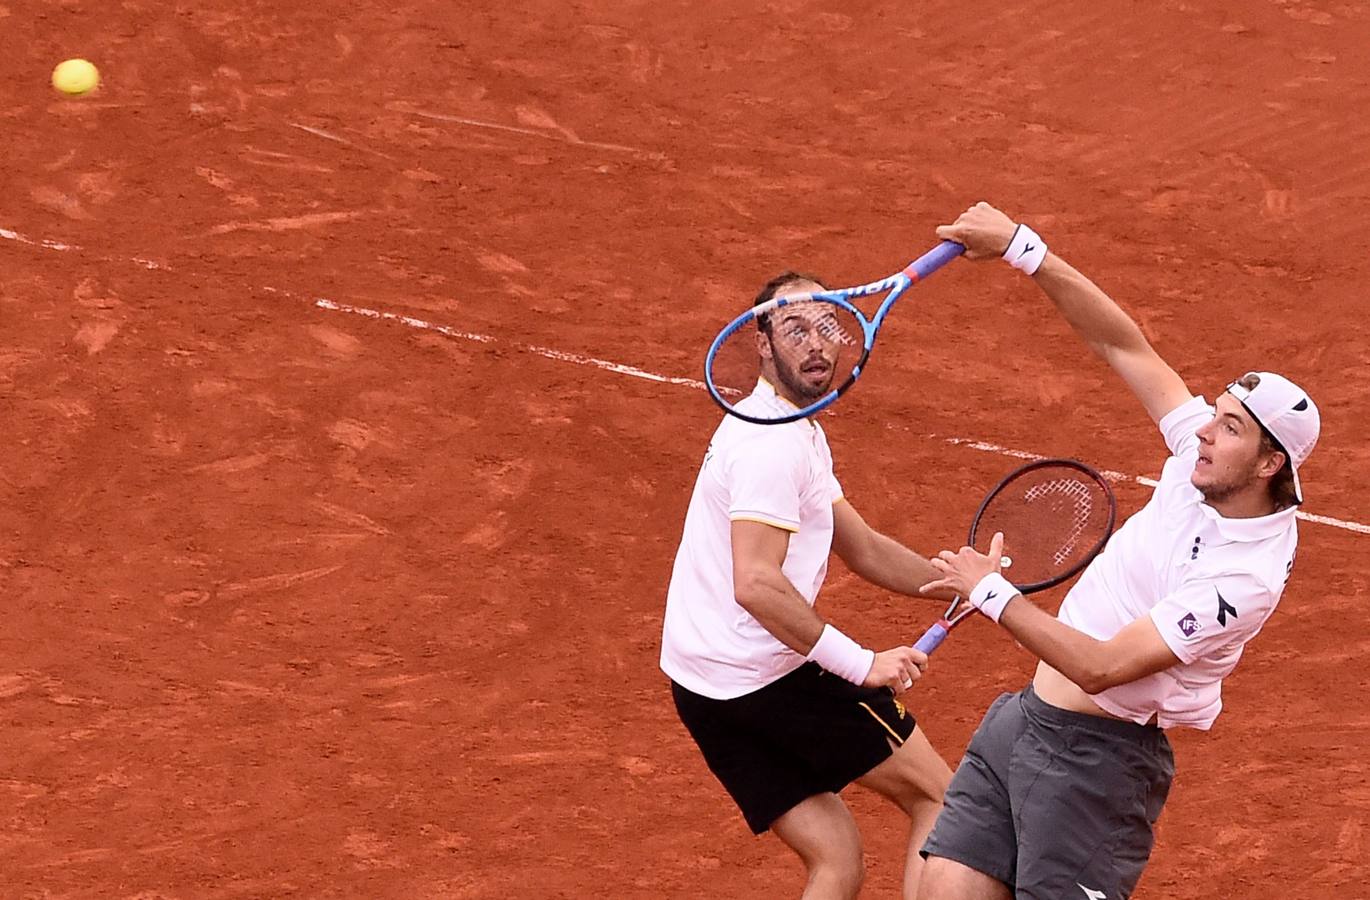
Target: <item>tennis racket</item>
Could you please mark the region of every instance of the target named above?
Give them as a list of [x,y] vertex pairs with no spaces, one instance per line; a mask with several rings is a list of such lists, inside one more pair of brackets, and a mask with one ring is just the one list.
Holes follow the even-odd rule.
[[[1116,524],[1116,502],[1111,487],[1100,473],[1080,462],[1068,459],[1045,459],[1022,466],[1007,475],[986,496],[973,518],[967,544],[985,554],[996,531],[1004,534],[1002,573],[1024,596],[1058,585],[1078,573],[1102,551]],[[977,610],[960,597],[954,599],[941,619],[929,628],[914,645],[915,649],[931,654],[954,628]]]
[[[832,404],[856,382],[868,359],[881,326],[893,305],[912,284],[925,278],[964,252],[964,245],[945,240],[898,273],[868,284],[838,290],[782,295],[750,309],[729,323],[712,342],[705,359],[705,383],[711,397],[729,414],[757,424],[782,424],[810,416]],[[755,387],[760,376],[760,340],[768,341],[776,363],[777,375],[791,394],[801,398],[799,404],[781,403],[751,404],[738,408]],[[868,319],[852,302],[854,298],[886,293],[874,316]]]

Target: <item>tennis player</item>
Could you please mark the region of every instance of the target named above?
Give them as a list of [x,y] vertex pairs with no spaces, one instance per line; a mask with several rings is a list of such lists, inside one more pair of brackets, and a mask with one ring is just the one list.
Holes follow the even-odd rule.
[[1067,595],[1056,618],[1021,597],[999,571],[1003,536],[997,536],[987,557],[969,548],[942,552],[932,563],[943,575],[923,588],[956,590],[1040,659],[1032,685],[994,701],[965,753],[924,851],[929,858],[919,896],[939,900],[1030,898],[1121,900],[1131,895],[1153,848],[1153,828],[1172,784],[1173,758],[1165,730],[1180,727],[1209,730],[1221,710],[1221,684],[1274,610],[1293,566],[1297,540],[1295,511],[1302,498],[1299,473],[1321,430],[1318,409],[1304,391],[1277,373],[1250,373],[1227,386],[1213,404],[1192,395],[1177,373],[1158,356],[1133,321],[1100,288],[1048,250],[1038,235],[982,202],[936,233],[966,245],[968,259],[1002,257],[1031,276],[1086,344],[1115,370],[1156,423],[1171,455],[1149,502],[1123,525]]
[[[928,665],[925,654],[906,646],[873,653],[821,618],[813,608],[833,550],[854,573],[883,588],[918,597],[921,586],[939,576],[928,560],[872,529],[842,494],[822,427],[807,418],[780,425],[757,425],[727,415],[712,436],[690,501],[667,595],[660,665],[670,678],[678,715],[754,833],[773,832],[799,856],[809,873],[804,898],[855,898],[864,876],[861,837],[839,793],[853,781],[888,798],[910,818],[911,827],[903,895],[914,898],[923,861],[917,851],[935,819],[951,772],[895,695],[911,687]],[[836,368],[830,330],[814,318],[822,304],[795,304],[774,312],[757,332],[762,378],[737,408],[745,414],[797,410],[830,390]],[[777,295],[824,289],[808,276],[787,272],[768,283],[755,300],[759,305]]]

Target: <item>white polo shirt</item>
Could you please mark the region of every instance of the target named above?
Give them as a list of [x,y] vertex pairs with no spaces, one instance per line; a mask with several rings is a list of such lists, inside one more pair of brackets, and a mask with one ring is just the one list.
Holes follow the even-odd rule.
[[[713,699],[730,699],[755,691],[800,666],[806,660],[777,639],[734,600],[731,521],[755,520],[792,532],[782,572],[811,607],[826,575],[833,534],[833,504],[841,498],[841,488],[833,474],[831,454],[822,428],[810,419],[779,425],[758,425],[727,415],[713,435],[691,497],[667,595],[660,666],[668,676],[687,690]],[[764,408],[793,408],[764,379],[737,407],[743,413]]]
[[1207,731],[1221,712],[1221,682],[1235,667],[1247,642],[1256,635],[1275,609],[1293,565],[1298,540],[1294,507],[1259,518],[1225,518],[1207,504],[1190,480],[1198,455],[1197,429],[1212,419],[1215,410],[1198,396],[1167,414],[1158,425],[1173,456],[1165,463],[1158,487],[1145,507],[1126,521],[1066,596],[1057,618],[1099,640],[1108,640],[1132,620],[1148,615],[1180,663],[1146,677],[1093,695],[1094,702],[1110,714],[1141,723],[1155,718],[1160,727],[1186,726]]

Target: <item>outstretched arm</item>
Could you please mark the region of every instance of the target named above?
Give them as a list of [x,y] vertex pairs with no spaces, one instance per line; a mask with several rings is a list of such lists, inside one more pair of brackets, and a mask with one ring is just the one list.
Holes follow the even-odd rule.
[[[1155,422],[1191,398],[1192,394],[1177,373],[1152,348],[1138,326],[1104,291],[1058,256],[1048,253],[1032,277],[1081,338],[1121,376]],[[967,259],[1002,258],[1019,227],[1003,213],[982,201],[961,214],[954,224],[938,227],[937,236],[967,245]]]

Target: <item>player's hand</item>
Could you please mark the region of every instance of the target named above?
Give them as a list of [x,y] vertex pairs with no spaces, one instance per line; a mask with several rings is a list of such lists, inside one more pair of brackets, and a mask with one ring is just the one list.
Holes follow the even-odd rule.
[[873,665],[862,686],[870,688],[888,687],[897,695],[912,687],[914,682],[921,677],[928,664],[928,658],[926,654],[911,647],[898,647],[885,651],[876,653]]
[[969,208],[952,224],[939,226],[936,230],[938,238],[959,242],[966,247],[965,257],[971,259],[1000,258],[1008,248],[1013,236],[1016,225],[1007,215],[989,204],[982,201]]
[[981,554],[972,547],[964,546],[958,551],[943,550],[929,562],[944,577],[921,587],[922,592],[941,589],[952,590],[960,597],[970,597],[973,589],[985,576],[1002,572],[1003,533],[996,533],[992,540],[988,555]]

